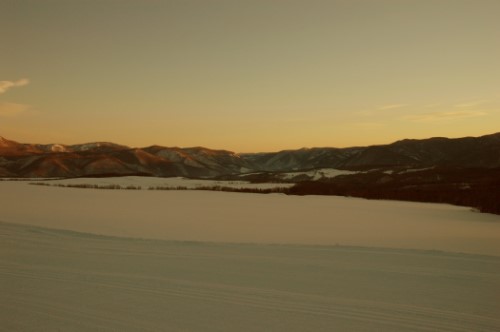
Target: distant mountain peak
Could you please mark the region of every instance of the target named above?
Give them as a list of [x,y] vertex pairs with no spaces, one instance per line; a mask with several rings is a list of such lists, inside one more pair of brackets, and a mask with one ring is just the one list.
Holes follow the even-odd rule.
[[4,148],[8,147],[12,147],[17,145],[21,145],[19,143],[9,140],[1,136],[0,137],[0,147]]
[[305,148],[268,153],[244,153],[240,154],[224,150],[216,150],[203,147],[179,148],[154,145],[146,148],[135,148],[108,142],[96,142],[72,145],[54,144],[23,144],[12,141],[0,136],[0,157],[9,157],[0,159],[0,176],[39,177],[56,177],[79,176],[102,174],[138,174],[160,176],[213,177],[253,172],[282,172],[328,168],[351,170],[410,167],[428,167],[437,166],[493,168],[500,167],[500,132],[492,135],[451,139],[440,137],[436,137],[422,140],[412,139],[401,140],[391,144],[349,148]]

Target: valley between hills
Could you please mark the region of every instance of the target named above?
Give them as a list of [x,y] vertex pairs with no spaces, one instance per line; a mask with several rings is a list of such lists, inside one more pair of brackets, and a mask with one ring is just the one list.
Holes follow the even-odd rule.
[[242,181],[250,183],[286,183],[294,185],[235,188],[222,184],[205,186],[205,189],[267,193],[278,192],[295,195],[333,195],[383,199],[444,203],[472,207],[481,212],[500,214],[500,133],[490,135],[452,139],[439,137],[420,140],[407,139],[384,145],[344,148],[308,148],[267,153],[248,153],[240,154],[224,150],[213,150],[201,147],[188,148],[153,146],[142,148],[133,148],[113,143],[101,142],[74,145],[52,144],[32,144],[20,143],[0,137],[0,178],[19,178],[23,179],[131,176],[160,177],[181,177],[193,179],[209,179],[221,181]]

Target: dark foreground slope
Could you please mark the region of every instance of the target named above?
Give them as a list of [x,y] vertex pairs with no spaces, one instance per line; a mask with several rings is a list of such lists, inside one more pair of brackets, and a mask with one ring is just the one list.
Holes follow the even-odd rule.
[[301,182],[288,190],[288,194],[305,195],[315,194],[320,195],[335,195],[361,197],[372,199],[381,199],[402,200],[423,202],[446,203],[463,206],[471,206],[482,212],[500,214],[500,168],[491,169],[475,168],[460,168],[438,167],[419,171],[388,174],[383,172],[371,172],[340,176],[324,182],[312,181]]

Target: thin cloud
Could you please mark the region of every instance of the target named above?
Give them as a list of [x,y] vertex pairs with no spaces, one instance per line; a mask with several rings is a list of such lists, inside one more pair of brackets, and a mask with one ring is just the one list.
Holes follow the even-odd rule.
[[5,102],[0,102],[0,117],[11,117],[16,116],[28,110],[30,107],[29,105],[13,103]]
[[315,121],[316,119],[308,117],[309,118],[301,117],[297,117],[293,118],[287,118],[282,120],[278,120],[281,122],[288,123],[303,123]]
[[387,110],[388,110],[400,108],[408,106],[408,104],[388,104],[390,105],[385,105],[378,108],[377,110],[382,110],[380,111]]
[[362,116],[370,116],[374,115],[374,111],[372,110],[364,110],[362,111],[358,111],[354,113],[354,114]]
[[359,127],[369,128],[373,128],[385,126],[385,124],[380,122],[359,122],[352,124]]
[[355,112],[355,114],[359,114],[358,115],[367,117],[368,116],[379,116],[381,111],[385,111],[406,107],[410,105],[406,104],[387,104],[389,105],[384,105],[377,108],[369,109]]
[[418,122],[425,122],[445,120],[461,119],[466,118],[471,118],[484,116],[488,114],[488,113],[481,111],[468,111],[464,110],[462,111],[454,111],[438,112],[428,113],[417,115],[413,115],[406,118],[410,120]]
[[19,79],[21,80],[13,81],[0,81],[0,94],[2,94],[6,92],[10,89],[15,87],[19,87],[27,85],[30,83],[29,79]]
[[426,108],[432,108],[441,107],[445,104],[441,103],[434,103],[430,104],[427,104],[422,107]]
[[463,103],[458,104],[454,105],[454,107],[461,108],[467,108],[477,106],[488,102],[491,100],[482,99],[484,100],[479,100]]

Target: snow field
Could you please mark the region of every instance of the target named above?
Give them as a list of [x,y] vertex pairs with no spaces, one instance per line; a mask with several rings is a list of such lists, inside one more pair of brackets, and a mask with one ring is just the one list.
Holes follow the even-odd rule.
[[2,181],[0,188],[0,331],[162,331],[500,331],[498,291],[500,287],[500,216],[476,213],[467,208],[447,205],[368,200],[342,197],[269,195],[198,191],[104,190],[35,186],[23,181]]
[[1,220],[18,223],[107,235],[171,240],[192,241],[337,245],[401,248],[474,253],[500,256],[500,216],[473,212],[468,208],[448,205],[389,201],[381,201],[331,196],[289,196],[282,194],[251,194],[204,191],[104,190],[35,186],[19,181],[10,182],[5,181],[0,183]]
[[197,242],[183,242],[110,237],[12,224],[0,223],[0,311],[1,331],[59,330],[84,331],[94,330],[116,331],[331,331],[498,331],[500,327],[499,311],[500,305],[496,291],[500,286],[500,257],[411,250],[287,245],[220,244]]

